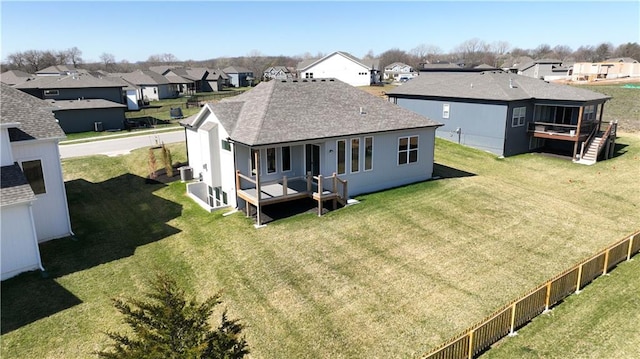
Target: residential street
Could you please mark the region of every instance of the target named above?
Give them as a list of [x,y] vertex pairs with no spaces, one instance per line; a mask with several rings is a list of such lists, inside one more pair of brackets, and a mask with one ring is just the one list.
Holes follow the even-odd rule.
[[62,144],[59,146],[62,159],[69,158],[94,155],[102,154],[103,155],[113,156],[126,154],[135,149],[162,143],[172,143],[185,141],[185,136],[183,128],[175,131],[120,138],[100,140],[75,144]]

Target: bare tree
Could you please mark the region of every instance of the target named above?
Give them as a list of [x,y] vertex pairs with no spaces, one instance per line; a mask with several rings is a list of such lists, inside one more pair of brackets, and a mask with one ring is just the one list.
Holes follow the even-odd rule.
[[594,62],[595,56],[595,49],[593,46],[587,45],[585,46],[581,46],[573,53],[573,57],[574,55],[576,61],[581,62]]
[[615,56],[620,57],[629,57],[634,59],[640,61],[640,45],[636,42],[632,43],[630,42],[628,43],[619,45],[614,52]]
[[611,57],[612,54],[614,49],[612,44],[610,43],[601,43],[595,48],[594,53],[594,60],[600,62],[598,61],[603,61]]
[[555,57],[561,60],[563,60],[570,56],[573,52],[573,50],[567,45],[558,45],[554,47],[552,51],[553,51]]
[[534,59],[541,59],[549,56],[552,55],[552,50],[550,45],[546,44],[541,44],[533,50],[533,54],[532,54]]
[[81,64],[82,64],[83,61],[81,55],[82,57],[82,51],[80,50],[76,47],[73,47],[66,50],[67,54],[68,54],[68,58],[74,66],[75,67]]
[[415,57],[416,64],[413,66],[417,66],[421,62],[428,62],[432,63],[436,61],[438,55],[442,54],[442,49],[435,45],[425,44],[421,44],[411,50],[410,54]]
[[103,64],[106,71],[113,71],[115,67],[116,62],[115,57],[113,54],[107,53],[102,53],[99,57]]

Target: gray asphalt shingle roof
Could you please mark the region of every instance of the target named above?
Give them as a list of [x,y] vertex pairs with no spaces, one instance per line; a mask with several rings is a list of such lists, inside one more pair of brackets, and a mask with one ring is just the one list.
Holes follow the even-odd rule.
[[65,134],[58,124],[52,112],[53,106],[47,102],[4,84],[1,84],[0,93],[1,102],[0,109],[1,113],[0,120],[3,123],[20,123],[16,128],[9,128],[10,141],[17,141],[35,139],[58,138],[64,138]]
[[224,68],[222,71],[228,74],[245,73],[251,73],[252,71],[244,67],[234,66],[231,66]]
[[103,99],[85,99],[83,100],[62,100],[48,101],[51,105],[55,107],[53,111],[66,110],[76,110],[93,109],[116,108],[125,108],[128,106]]
[[[486,71],[484,72],[436,73],[417,77],[399,87],[387,92],[388,96],[403,95],[429,97],[454,98],[495,101],[510,101],[534,99],[540,100],[584,102],[605,100],[611,97],[596,92],[567,85],[556,84],[525,76],[496,71]],[[509,87],[511,82],[513,88]]]
[[7,166],[2,166],[0,169],[0,206],[4,206],[24,202],[36,200],[35,194],[28,183],[24,174],[18,164],[15,164]]
[[[215,104],[207,104],[230,135],[232,140],[253,146],[309,140],[417,128],[441,126],[440,124],[338,80],[330,79],[318,80],[295,80],[263,82],[251,90],[241,95],[223,100]],[[182,122],[186,126],[193,126],[194,120]],[[361,107],[364,113],[360,112]]]
[[152,85],[152,86],[168,84],[170,83],[167,78],[153,71],[147,70],[139,70],[129,73],[124,73],[112,74],[112,76],[120,77],[131,83],[139,86],[144,85]]
[[119,84],[89,75],[70,75],[66,76],[39,76],[34,79],[14,86],[15,88],[22,89],[50,89],[73,88],[97,88],[124,87]]
[[35,75],[29,74],[25,72],[18,70],[10,70],[0,74],[0,82],[4,83],[8,85],[14,85],[22,83],[30,80],[31,79],[35,78]]

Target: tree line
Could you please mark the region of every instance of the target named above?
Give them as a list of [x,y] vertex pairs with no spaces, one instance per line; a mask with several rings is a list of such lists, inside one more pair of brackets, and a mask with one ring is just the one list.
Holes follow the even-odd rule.
[[[532,49],[513,47],[506,41],[497,41],[490,44],[476,37],[463,42],[446,54],[439,46],[422,43],[409,51],[393,48],[376,55],[371,49],[362,60],[379,60],[380,68],[395,62],[403,62],[418,69],[422,63],[453,62],[462,62],[467,67],[485,64],[496,67],[509,67],[514,65],[524,56],[534,59],[551,58],[567,62],[598,62],[613,57],[630,57],[640,61],[640,43],[630,42],[616,46],[608,42],[592,45],[583,45],[574,50],[566,45],[556,45],[542,44]],[[166,53],[150,55],[147,60],[132,63],[125,59],[117,60],[113,54],[103,52],[99,58],[100,62],[85,62],[82,57],[82,51],[76,47],[63,50],[28,50],[9,54],[1,65],[2,71],[11,70],[19,70],[29,73],[33,73],[53,65],[72,65],[92,71],[99,70],[110,72],[129,72],[139,69],[146,69],[155,65],[180,65],[193,67],[224,68],[231,65],[246,67],[259,77],[265,69],[271,66],[279,66],[296,67],[299,62],[305,59],[323,57],[323,53],[312,54],[308,52],[294,56],[267,56],[256,50],[252,50],[244,56],[236,57],[222,57],[206,60],[181,60],[171,53]]]

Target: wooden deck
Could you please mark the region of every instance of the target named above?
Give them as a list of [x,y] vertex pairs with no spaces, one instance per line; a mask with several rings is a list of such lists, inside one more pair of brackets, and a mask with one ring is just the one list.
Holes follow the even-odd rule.
[[318,215],[321,215],[324,201],[332,199],[334,210],[339,202],[345,206],[348,196],[347,181],[340,179],[335,173],[331,176],[327,177],[319,176],[313,176],[309,173],[304,177],[290,178],[284,177],[276,181],[261,183],[258,177],[249,177],[238,172],[236,174],[236,185],[238,196],[247,202],[246,211],[249,215],[249,205],[255,206],[257,210],[257,225],[261,225],[261,207],[266,205],[296,200],[303,198],[313,198],[318,204]]

